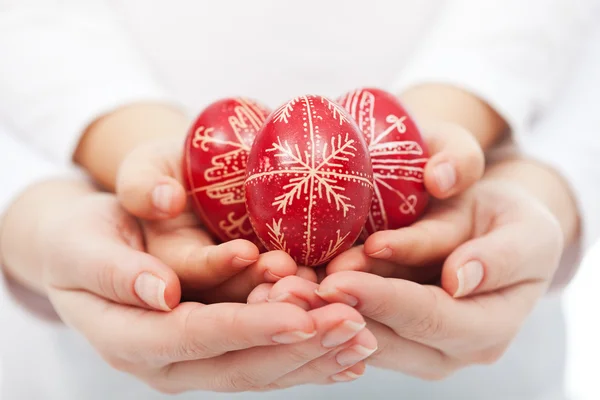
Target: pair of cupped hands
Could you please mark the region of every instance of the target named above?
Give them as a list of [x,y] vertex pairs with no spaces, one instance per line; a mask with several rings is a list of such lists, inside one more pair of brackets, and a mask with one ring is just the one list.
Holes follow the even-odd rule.
[[411,226],[393,231],[381,231],[332,260],[322,272],[297,265],[287,254],[277,251],[261,253],[253,243],[240,239],[216,245],[189,209],[181,174],[182,140],[150,142],[133,150],[119,168],[115,195],[93,191],[75,201],[65,211],[40,228],[48,249],[52,249],[44,269],[47,293],[61,319],[82,333],[112,367],[128,372],[162,392],[173,393],[191,390],[228,391],[273,390],[309,383],[332,384],[360,378],[368,364],[425,379],[442,379],[466,365],[495,362],[501,357],[531,309],[547,289],[562,251],[561,231],[544,206],[514,185],[484,179],[484,154],[472,135],[460,127],[443,123],[423,130],[431,156],[425,170],[425,185],[433,198],[425,215]]

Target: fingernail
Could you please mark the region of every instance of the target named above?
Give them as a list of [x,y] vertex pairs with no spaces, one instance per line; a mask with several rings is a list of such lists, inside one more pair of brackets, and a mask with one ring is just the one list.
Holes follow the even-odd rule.
[[335,288],[329,289],[316,289],[315,292],[318,296],[327,301],[333,298],[338,302],[346,304],[352,307],[356,306],[358,303],[358,299],[355,297],[342,292]]
[[450,190],[456,183],[456,172],[454,167],[448,162],[443,162],[434,167],[433,173],[438,187],[442,192],[446,192]]
[[165,311],[170,311],[171,309],[167,304],[165,298],[166,283],[162,280],[150,273],[144,272],[137,277],[134,286],[135,292],[139,298],[151,307]]
[[170,211],[173,194],[173,190],[169,184],[162,184],[157,186],[153,189],[152,196],[152,201],[154,206],[160,211],[165,213],[169,213]]
[[355,364],[367,358],[374,353],[378,348],[370,349],[361,345],[355,345],[351,347],[340,352],[336,356],[336,360],[340,366],[350,366]]
[[290,332],[286,332],[278,334],[272,336],[272,340],[277,343],[282,344],[291,344],[300,342],[305,341],[315,336],[318,333],[315,331],[308,333],[301,331],[292,331]]
[[353,321],[347,320],[341,324],[332,329],[327,333],[324,336],[321,343],[323,347],[330,348],[336,347],[346,342],[351,339],[366,326],[366,323],[361,323]]
[[362,376],[351,371],[345,371],[331,376],[331,379],[337,382],[347,382],[352,381]]
[[392,255],[392,251],[390,248],[386,247],[374,253],[367,254],[369,257],[381,259],[387,259],[391,257]]
[[283,277],[277,275],[268,270],[266,270],[264,274],[264,279],[269,282],[276,282],[283,278]]
[[306,301],[288,292],[287,292],[273,298],[267,298],[267,302],[275,303],[279,302],[283,302],[293,304],[298,306],[306,310],[310,310],[310,304]]
[[483,269],[483,265],[478,261],[469,261],[457,270],[457,274],[458,284],[458,288],[453,297],[461,297],[470,294],[473,290],[477,288],[481,282],[483,278],[484,273]]
[[246,267],[251,264],[257,261],[255,260],[250,260],[241,258],[236,256],[232,261],[232,266],[235,268],[242,268]]

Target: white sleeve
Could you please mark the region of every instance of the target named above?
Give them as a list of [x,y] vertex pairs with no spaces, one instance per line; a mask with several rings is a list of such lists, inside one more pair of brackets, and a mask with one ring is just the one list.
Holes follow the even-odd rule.
[[582,249],[586,250],[600,239],[600,117],[598,95],[598,88],[600,88],[600,24],[589,38],[587,49],[578,61],[578,67],[572,71],[572,78],[559,94],[559,98],[534,127],[531,134],[519,139],[518,146],[522,152],[532,158],[544,162],[558,171],[570,185],[579,208],[582,232],[581,243]]
[[73,153],[85,128],[98,117],[124,105],[139,101],[171,101],[134,44],[112,13],[110,7],[100,0],[5,0],[0,7],[0,101],[0,119],[25,141],[52,159],[65,165],[71,162]]
[[10,204],[15,200],[18,195],[31,185],[41,181],[53,178],[71,176],[82,176],[76,170],[58,166],[50,162],[34,152],[24,144],[15,139],[4,127],[0,126],[0,219]]
[[586,37],[587,32],[597,19],[600,0],[448,0],[440,11],[437,20],[432,21],[432,28],[429,35],[394,84],[395,91],[399,92],[409,87],[424,83],[446,83],[468,90],[485,101],[505,119],[515,135],[523,135],[537,115],[545,110],[566,77],[574,57],[578,54],[581,40]]

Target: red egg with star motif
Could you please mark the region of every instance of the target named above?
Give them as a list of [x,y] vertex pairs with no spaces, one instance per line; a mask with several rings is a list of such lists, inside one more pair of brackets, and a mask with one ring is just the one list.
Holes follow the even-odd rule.
[[357,125],[340,105],[324,97],[312,95],[296,97],[280,107],[268,117],[255,140],[248,159],[245,187],[247,208],[253,228],[267,249],[287,251],[299,265],[312,266],[322,265],[353,245],[361,233],[368,216],[373,197],[372,168],[366,142]]
[[428,160],[428,151],[417,125],[397,98],[390,93],[376,88],[360,88],[342,96],[336,101],[348,111],[361,130],[367,143],[372,163],[375,194],[367,222],[365,226],[366,236],[377,231],[405,227],[415,222],[424,212],[430,198],[424,184],[424,168]]
[[256,101],[241,97],[221,99],[210,104],[199,114],[189,130],[185,144],[183,162],[183,173],[185,185],[191,198],[193,211],[214,236],[224,242],[240,238],[249,240],[262,247],[251,226],[245,204],[244,183],[249,152],[255,137],[270,111]]

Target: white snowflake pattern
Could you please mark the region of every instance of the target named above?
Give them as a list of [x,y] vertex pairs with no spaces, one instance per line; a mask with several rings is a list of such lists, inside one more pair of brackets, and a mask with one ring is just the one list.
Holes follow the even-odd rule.
[[[305,130],[310,139],[309,146],[301,150],[297,143],[292,145],[286,140],[282,141],[280,137],[265,152],[274,153],[274,157],[280,159],[281,168],[251,173],[245,182],[262,181],[271,177],[280,177],[287,178],[289,182],[282,186],[283,193],[277,196],[271,204],[284,215],[295,201],[305,197],[309,202],[305,210],[308,217],[305,227],[305,243],[304,262],[308,265],[314,243],[311,242],[313,229],[312,210],[316,199],[326,199],[327,203],[332,205],[346,217],[349,211],[355,207],[345,193],[345,188],[339,184],[343,181],[349,181],[372,187],[372,175],[365,173],[355,173],[348,171],[344,164],[357,155],[356,140],[350,138],[349,133],[339,134],[331,137],[330,141],[323,144],[319,154],[316,149],[315,142],[318,130],[313,104],[314,97],[306,96],[292,100],[274,113],[274,122],[287,124],[297,104],[303,102],[307,117]],[[324,98],[320,98],[334,118],[342,124],[346,121],[346,111],[336,104]],[[339,243],[331,244],[331,251],[336,252],[346,239],[345,235]]]

